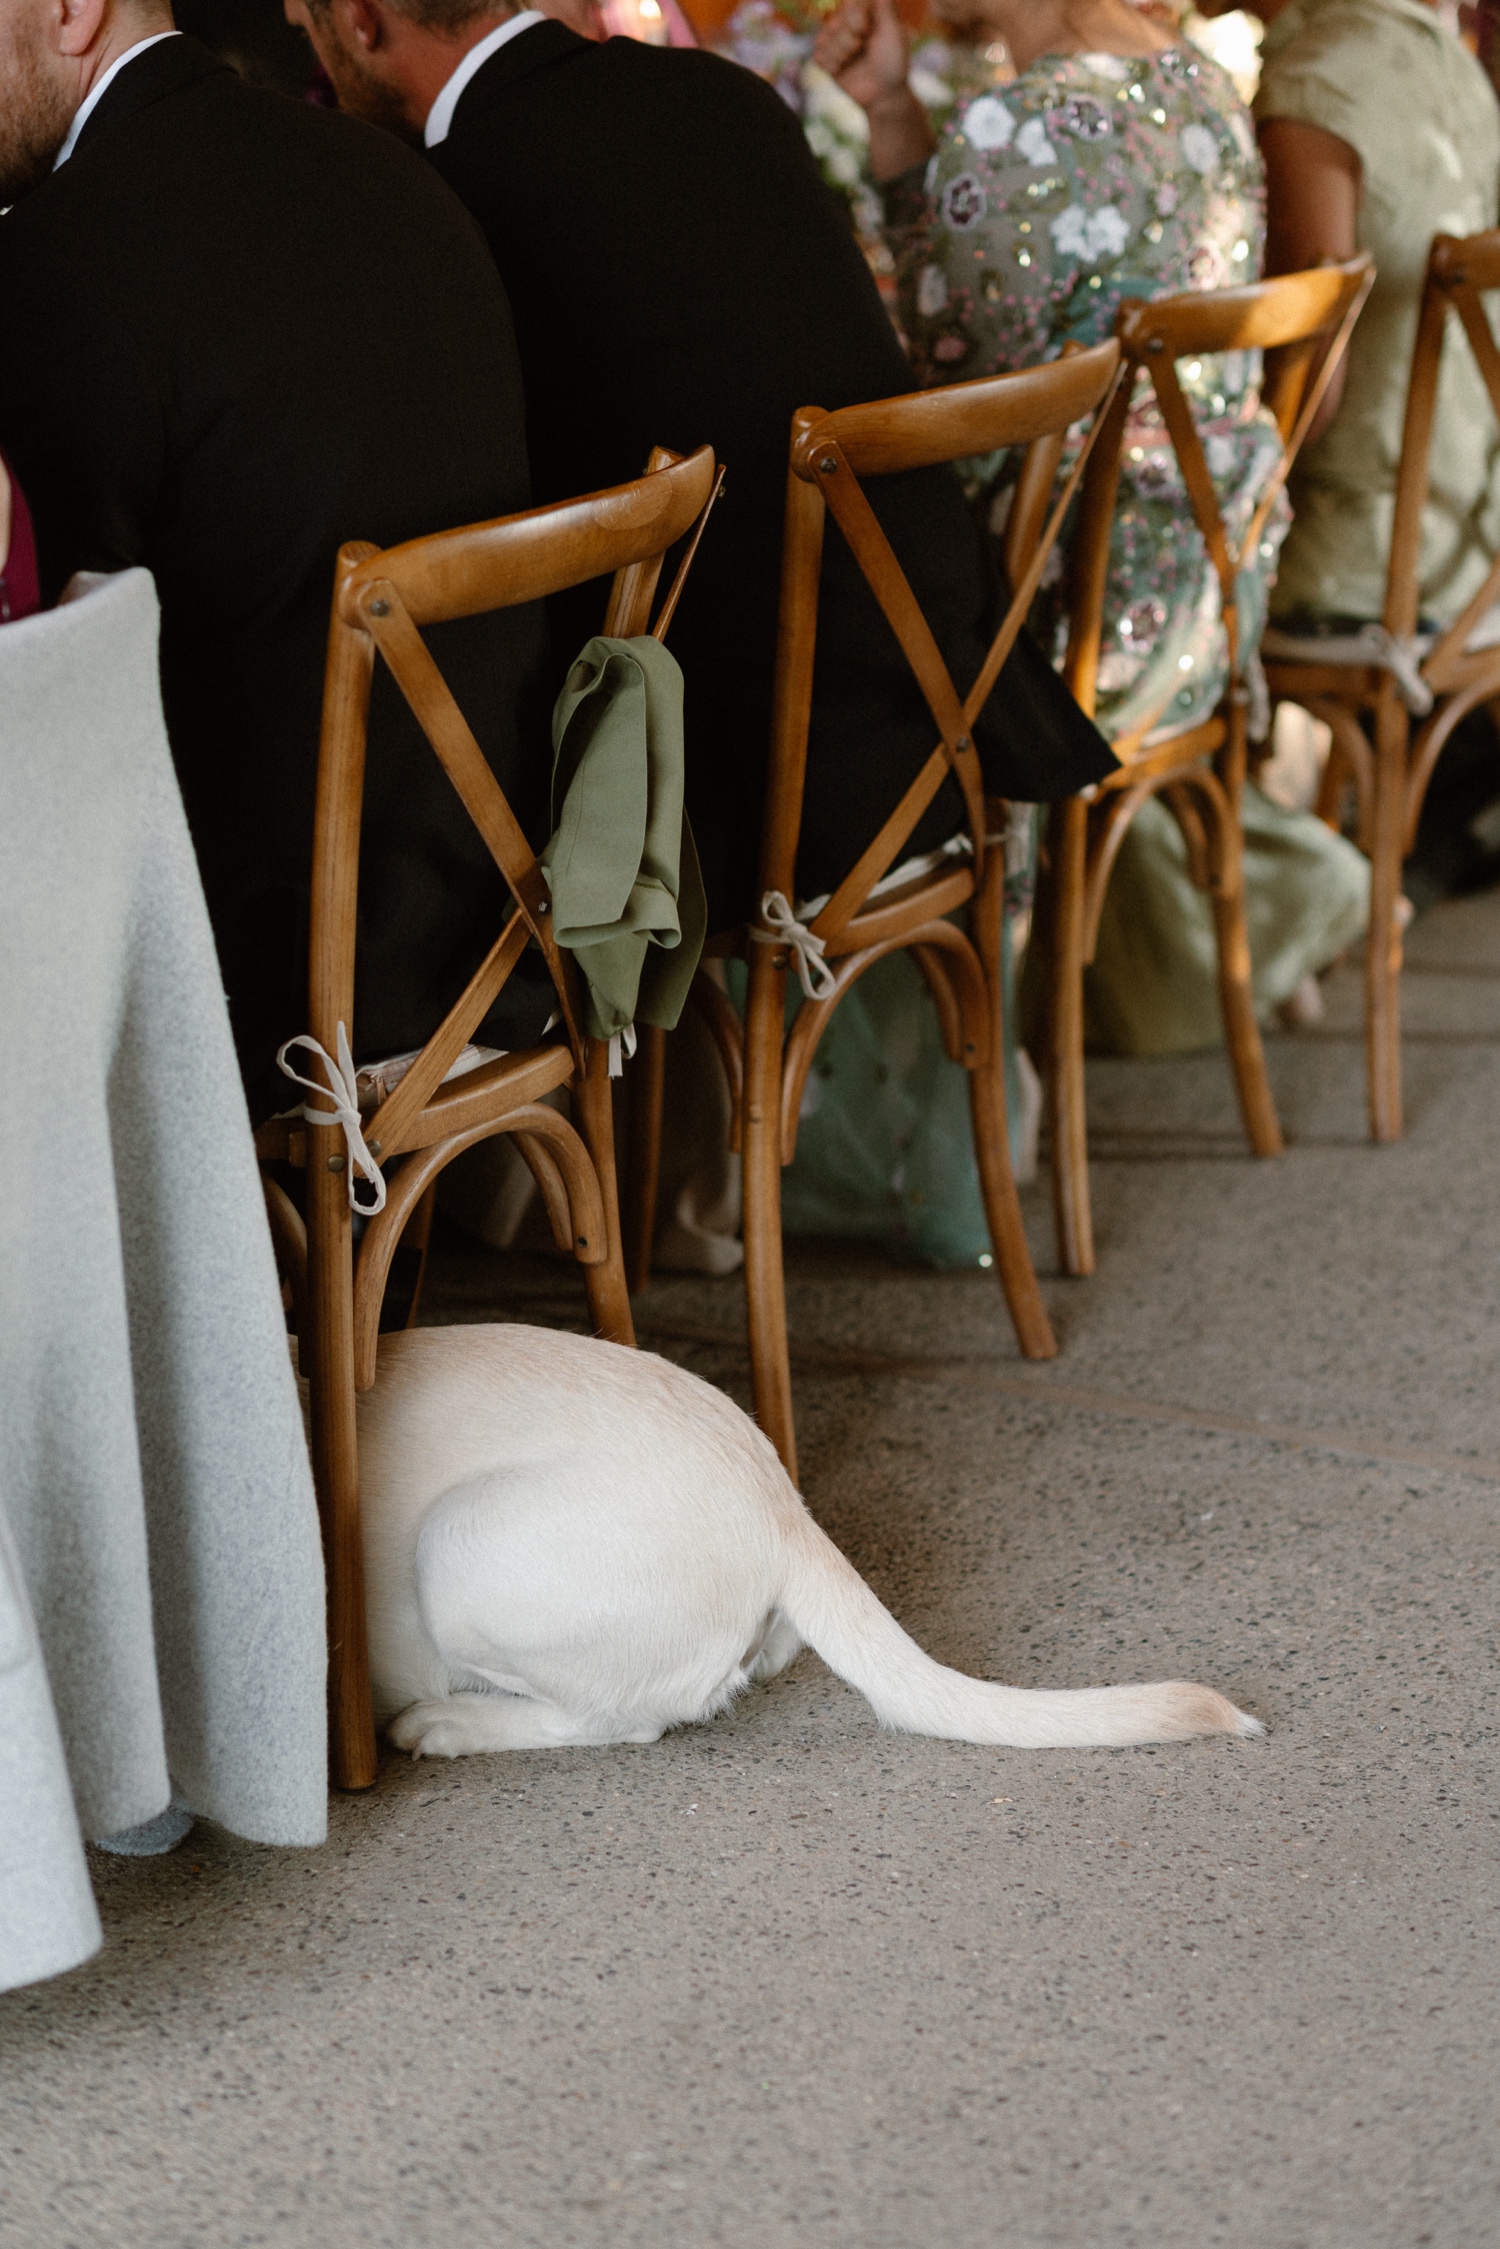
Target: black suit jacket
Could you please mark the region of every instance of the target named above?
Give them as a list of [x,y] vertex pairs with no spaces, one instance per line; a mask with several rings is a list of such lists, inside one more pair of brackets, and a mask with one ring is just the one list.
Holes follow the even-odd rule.
[[[203,874],[252,1106],[260,1113],[292,1097],[272,1064],[278,1042],[306,1028],[306,917],[322,681],[335,551],[350,538],[386,544],[530,505],[520,376],[506,298],[475,225],[420,159],[382,131],[250,88],[185,36],[132,60],[103,96],[68,163],[0,220],[0,295],[7,337],[0,359],[0,432],[33,504],[48,598],[76,567],[153,571],[162,604],[161,670],[169,734]],[[377,668],[364,827],[355,1053],[409,1048],[431,1030],[497,931],[503,896],[498,874],[388,678]],[[546,810],[548,657],[543,614],[534,608],[438,629],[431,642],[519,815],[533,829]]]
[[[649,47],[621,38],[593,45],[551,21],[520,33],[475,73],[433,161],[482,225],[512,303],[526,384],[531,461],[539,499],[554,499],[639,475],[653,443],[683,451],[708,441],[727,464],[726,494],[705,538],[671,639],[687,674],[690,806],[716,919],[745,914],[752,901],[769,720],[789,424],[799,406],[837,407],[909,391],[913,380],[840,201],[824,186],[797,122],[772,90],[748,71],[706,53]],[[875,833],[937,736],[897,644],[830,517],[821,592],[819,654],[799,878],[804,895],[831,887]],[[973,681],[998,618],[995,576],[954,474],[944,469],[879,480],[870,496],[931,622],[961,692]],[[1065,794],[1114,767],[1113,756],[1030,642],[1020,644],[976,731],[993,791],[1035,801]],[[962,825],[961,799],[950,782],[915,841],[924,848]],[[575,608],[565,632],[577,640],[591,620]]]

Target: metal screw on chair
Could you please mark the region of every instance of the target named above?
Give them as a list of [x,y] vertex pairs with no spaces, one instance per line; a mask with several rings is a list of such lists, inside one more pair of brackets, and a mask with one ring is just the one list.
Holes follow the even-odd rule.
[[817,466],[820,473],[829,474],[835,473],[839,465],[837,456],[833,455],[823,456],[818,462]]
[[1154,337],[1148,340],[1147,351],[1154,356],[1160,355],[1165,347],[1164,339],[1160,337]]
[[369,1152],[372,1157],[378,1160],[382,1152],[382,1142],[378,1139],[367,1142]]
[[327,1169],[332,1173],[343,1173],[346,1168],[346,1158],[342,1153],[328,1157],[327,1162]]
[[576,1237],[579,1248],[583,1248],[588,1246],[588,1237],[580,1235]]
[[964,753],[972,748],[971,738],[966,734],[958,737],[955,744],[955,753]]
[[389,604],[385,599],[371,601],[368,606],[368,613],[373,616],[384,617],[389,613]]

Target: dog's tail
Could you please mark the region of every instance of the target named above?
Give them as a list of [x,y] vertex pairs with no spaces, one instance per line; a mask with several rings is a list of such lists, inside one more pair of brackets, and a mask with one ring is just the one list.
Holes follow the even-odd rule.
[[935,1662],[910,1638],[809,1515],[790,1531],[786,1581],[780,1606],[794,1628],[841,1678],[865,1695],[882,1724],[894,1730],[979,1744],[1022,1748],[1133,1744],[1184,1739],[1203,1734],[1258,1735],[1264,1727],[1209,1687],[1179,1681],[1064,1691],[1019,1689],[974,1679]]

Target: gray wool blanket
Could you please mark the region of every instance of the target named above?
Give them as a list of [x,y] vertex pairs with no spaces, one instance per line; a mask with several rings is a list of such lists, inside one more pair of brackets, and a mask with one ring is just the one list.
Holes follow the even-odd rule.
[[0,627],[0,1178],[6,1188],[0,1322],[0,1989],[56,1973],[86,1958],[101,1940],[81,1843],[151,1820],[173,1794],[239,1835],[266,1843],[315,1845],[326,1835],[325,1598],[315,1504],[256,1167],[211,933],[163,726],[157,676],[157,601],[149,574],[134,569],[53,612]]

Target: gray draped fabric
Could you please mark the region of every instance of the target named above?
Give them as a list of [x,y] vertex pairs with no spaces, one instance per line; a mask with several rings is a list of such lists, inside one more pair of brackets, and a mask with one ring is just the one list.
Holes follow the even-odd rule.
[[163,727],[157,680],[157,601],[150,576],[135,569],[62,608],[0,629],[0,1168],[6,1191],[6,1243],[0,1262],[0,1503],[8,1522],[0,1575],[0,1988],[73,1965],[100,1941],[78,1836],[103,1837],[156,1816],[174,1789],[200,1813],[264,1843],[317,1844],[326,1832],[323,1580],[316,1511],[248,1125],[208,920]]

